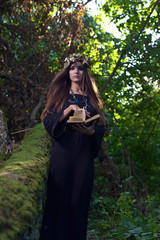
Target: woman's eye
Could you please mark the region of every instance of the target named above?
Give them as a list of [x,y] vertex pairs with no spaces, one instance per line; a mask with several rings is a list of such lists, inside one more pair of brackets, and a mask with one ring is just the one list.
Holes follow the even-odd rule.
[[[81,67],[82,66],[78,67],[78,70],[82,71],[83,70],[83,66]],[[73,70],[77,67],[72,66],[71,65],[70,70]]]
[[82,70],[83,70],[83,67],[80,67],[77,69]]
[[74,70],[74,67],[70,67],[70,70]]

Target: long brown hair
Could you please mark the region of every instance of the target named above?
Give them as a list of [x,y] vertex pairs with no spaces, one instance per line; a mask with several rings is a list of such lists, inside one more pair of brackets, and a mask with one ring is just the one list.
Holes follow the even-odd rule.
[[[69,75],[70,66],[73,64],[71,62],[70,65],[65,68],[63,68],[61,72],[58,73],[52,81],[50,87],[49,92],[48,90],[47,101],[46,106],[41,115],[41,120],[43,121],[47,112],[52,112],[56,111],[59,112],[62,108],[64,104],[68,97],[71,85],[71,81]],[[105,118],[102,108],[103,110],[103,105],[101,99],[100,99],[98,91],[94,78],[90,77],[90,76],[85,65],[83,65],[83,77],[81,87],[82,92],[86,93],[88,96],[90,102],[96,111],[100,114],[101,118],[100,123],[104,123],[105,122]]]

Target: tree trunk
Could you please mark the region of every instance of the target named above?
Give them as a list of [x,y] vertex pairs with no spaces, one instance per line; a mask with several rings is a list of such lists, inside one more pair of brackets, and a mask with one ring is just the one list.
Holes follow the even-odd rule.
[[0,152],[3,152],[5,149],[7,145],[8,139],[7,126],[4,120],[3,112],[4,111],[0,110]]

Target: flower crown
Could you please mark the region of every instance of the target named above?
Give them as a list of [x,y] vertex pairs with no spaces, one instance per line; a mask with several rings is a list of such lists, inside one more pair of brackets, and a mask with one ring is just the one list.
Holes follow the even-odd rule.
[[78,62],[82,62],[83,65],[87,67],[91,66],[90,65],[90,59],[89,57],[85,55],[80,55],[79,53],[77,54],[71,54],[67,57],[65,58],[64,63],[64,67],[68,67],[71,63]]

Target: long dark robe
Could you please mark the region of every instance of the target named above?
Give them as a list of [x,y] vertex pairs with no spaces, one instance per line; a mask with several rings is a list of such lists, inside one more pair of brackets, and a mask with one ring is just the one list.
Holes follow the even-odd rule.
[[[73,98],[70,94],[62,109],[60,112],[51,114],[48,113],[44,121],[44,126],[51,136],[55,139],[50,159],[49,171],[47,189],[47,197],[45,209],[40,236],[40,240],[86,240],[87,230],[87,223],[89,206],[92,190],[94,174],[94,159],[97,155],[99,151],[104,132],[104,125],[95,125],[95,134],[91,136],[86,135],[74,130],[71,130],[66,123],[69,117],[66,117],[63,121],[59,122],[59,120],[64,110],[71,104],[73,104]],[[82,95],[76,94],[76,98],[79,99],[79,107],[84,107],[83,97]],[[88,100],[88,110],[92,116],[97,114]]]

